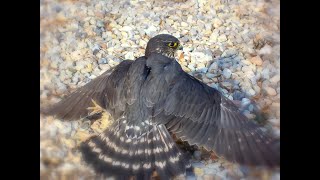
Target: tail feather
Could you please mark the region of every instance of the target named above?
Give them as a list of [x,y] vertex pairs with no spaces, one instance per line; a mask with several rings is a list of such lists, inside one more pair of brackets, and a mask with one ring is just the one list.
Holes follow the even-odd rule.
[[[156,145],[155,147],[156,151],[155,155],[157,160],[155,162],[156,168],[158,173],[161,178],[165,179],[168,175],[172,176],[176,176],[182,174],[181,172],[185,172],[185,169],[189,166],[185,159],[184,155],[182,154],[176,145],[172,140],[170,141],[165,140],[172,137],[170,135],[168,132],[165,127],[166,126],[161,126],[157,129],[159,133],[155,136],[156,138]],[[163,160],[164,161],[159,161],[159,160]]]
[[162,180],[185,173],[186,168],[190,167],[189,163],[182,153],[178,148],[164,125],[150,125],[150,130],[142,135],[141,137],[135,138],[130,138],[125,135],[125,125],[121,123],[119,124],[115,123],[111,128],[105,131],[98,136],[93,137],[81,144],[80,149],[83,155],[83,159],[95,169],[97,173],[107,177],[114,176],[119,179],[124,178],[134,177],[137,179],[150,179],[154,170],[155,170]]

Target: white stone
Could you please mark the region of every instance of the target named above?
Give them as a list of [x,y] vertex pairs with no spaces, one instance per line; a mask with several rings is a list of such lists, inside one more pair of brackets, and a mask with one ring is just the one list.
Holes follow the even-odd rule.
[[277,95],[277,94],[276,90],[271,87],[265,87],[264,89],[267,93],[268,95],[273,96]]
[[152,25],[150,26],[146,29],[143,31],[149,36],[150,36],[157,31],[157,28],[154,26]]
[[280,80],[280,75],[279,74],[274,76],[270,79],[270,82],[275,84],[279,82]]
[[130,60],[134,60],[135,59],[133,53],[134,52],[129,52],[125,55],[125,59]]
[[125,31],[131,31],[132,29],[133,28],[129,26],[125,26],[120,30]]
[[219,28],[223,23],[220,19],[216,18],[213,20],[213,25],[215,28]]
[[210,36],[210,42],[216,42],[218,38],[219,34],[215,32],[213,32]]
[[222,35],[217,38],[218,42],[223,42],[227,41],[227,39],[226,35],[222,34],[224,35]]
[[188,27],[189,25],[185,22],[181,22],[181,26],[184,27]]
[[260,55],[271,54],[272,52],[272,47],[270,45],[267,44],[262,48],[258,51],[259,56]]

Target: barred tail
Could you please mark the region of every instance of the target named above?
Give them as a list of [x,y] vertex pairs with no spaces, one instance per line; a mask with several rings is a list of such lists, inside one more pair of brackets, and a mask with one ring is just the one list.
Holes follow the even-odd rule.
[[183,174],[190,165],[187,159],[178,148],[170,135],[164,125],[151,125],[149,131],[137,138],[128,138],[125,133],[125,125],[117,125],[112,126],[110,129],[106,130],[98,136],[93,137],[81,144],[80,149],[83,155],[84,160],[90,165],[92,166],[97,173],[107,177],[112,176],[121,179],[129,179],[129,177],[134,177],[137,179],[143,179],[147,180],[151,179],[152,174],[155,170],[161,179],[166,179]]

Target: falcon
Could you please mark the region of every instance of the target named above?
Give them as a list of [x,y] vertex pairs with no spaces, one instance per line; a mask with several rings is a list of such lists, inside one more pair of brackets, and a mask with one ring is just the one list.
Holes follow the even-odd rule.
[[112,125],[99,135],[91,137],[80,145],[80,149],[85,162],[91,166],[97,173],[106,176],[113,176],[124,179],[131,177],[139,179],[150,179],[155,170],[161,179],[168,179],[185,173],[190,166],[189,160],[176,144],[170,134],[172,133],[182,140],[215,153],[232,162],[247,165],[279,166],[280,162],[280,141],[261,129],[260,125],[246,118],[231,101],[214,88],[210,87],[182,70],[181,66],[174,58],[176,51],[182,47],[178,39],[168,34],[160,34],[150,39],[145,50],[145,55],[134,60],[124,60],[112,70],[107,71],[74,92],[47,110],[47,115],[54,115],[61,120],[76,120],[88,116],[89,112],[88,107],[92,106],[93,101],[110,113],[113,118]]

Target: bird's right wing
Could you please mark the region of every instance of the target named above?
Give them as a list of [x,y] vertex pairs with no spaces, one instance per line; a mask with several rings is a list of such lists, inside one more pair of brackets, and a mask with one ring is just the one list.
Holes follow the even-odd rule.
[[44,109],[43,113],[49,115],[55,115],[57,118],[65,120],[77,120],[81,118],[85,117],[89,115],[89,110],[86,108],[94,106],[93,101],[103,108],[107,108],[107,105],[112,107],[120,106],[118,107],[124,106],[123,103],[124,101],[120,98],[124,98],[123,93],[121,90],[125,80],[126,74],[131,65],[133,61],[125,60],[113,69],[107,71],[101,75],[96,78],[92,80],[87,84],[79,88],[75,91],[67,96],[62,100],[48,109]]

